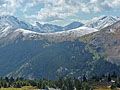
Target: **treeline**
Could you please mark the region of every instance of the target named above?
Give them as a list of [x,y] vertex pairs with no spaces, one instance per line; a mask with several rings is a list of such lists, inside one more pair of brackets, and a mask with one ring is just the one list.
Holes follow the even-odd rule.
[[49,80],[45,79],[37,80],[32,80],[21,78],[17,78],[9,77],[11,78],[5,77],[3,78],[2,76],[0,79],[0,88],[10,88],[8,87],[20,88],[24,86],[30,86],[40,89],[45,89],[52,88],[64,90],[94,90],[95,86],[96,84],[96,86],[100,84],[101,82],[103,85],[107,85],[107,84],[111,86],[111,87],[109,88],[114,89],[119,87],[120,89],[120,77],[116,75],[115,71],[113,74],[109,74],[100,76],[95,75],[91,78],[87,79],[88,78],[84,75],[80,78],[79,79],[67,77],[65,78],[60,78],[57,80]]
[[57,88],[63,90],[75,90],[73,89],[80,90],[90,90],[91,88],[87,82],[87,80],[85,76],[84,76],[82,81],[78,79],[72,78],[60,78],[57,80],[49,80],[45,79],[39,80],[30,80],[22,78],[16,78],[16,79],[12,77],[9,78],[7,77],[2,78],[1,76],[0,81],[0,88],[10,88],[8,87],[20,88],[24,86],[32,86],[37,88],[40,89],[54,88],[57,89]]

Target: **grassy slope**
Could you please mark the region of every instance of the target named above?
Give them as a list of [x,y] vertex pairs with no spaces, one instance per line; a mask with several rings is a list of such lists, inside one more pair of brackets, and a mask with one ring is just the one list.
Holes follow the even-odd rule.
[[28,86],[24,86],[26,87],[18,88],[0,88],[0,90],[39,90],[34,88],[35,87]]
[[97,90],[112,90],[108,88],[100,88],[98,89],[94,89]]

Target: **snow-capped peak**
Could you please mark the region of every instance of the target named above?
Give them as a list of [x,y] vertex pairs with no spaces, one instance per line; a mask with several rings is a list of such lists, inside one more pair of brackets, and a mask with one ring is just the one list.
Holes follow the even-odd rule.
[[7,15],[5,16],[0,16],[0,25],[7,25],[5,24],[13,26],[14,28],[14,26],[18,26],[18,23],[19,21],[16,17]]
[[20,28],[27,29],[31,30],[29,29],[32,29],[32,25],[24,22],[20,20],[13,16],[7,15],[2,15],[4,16],[0,16],[0,28],[3,27],[8,27],[8,26],[13,28],[14,30]]
[[85,24],[85,26],[94,28],[99,29],[101,29],[111,25],[116,22],[120,20],[120,18],[115,16],[99,16],[101,17],[96,17],[91,20]]

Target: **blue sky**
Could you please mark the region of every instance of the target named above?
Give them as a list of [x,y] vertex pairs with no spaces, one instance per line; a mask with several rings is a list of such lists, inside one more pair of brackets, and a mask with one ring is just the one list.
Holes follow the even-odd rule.
[[0,0],[0,15],[13,15],[23,20],[27,21],[31,23],[38,21],[42,23],[50,23],[54,24],[63,25],[67,24],[73,21],[79,21],[84,22],[94,17],[97,17],[103,15],[107,15],[120,16],[120,0]]

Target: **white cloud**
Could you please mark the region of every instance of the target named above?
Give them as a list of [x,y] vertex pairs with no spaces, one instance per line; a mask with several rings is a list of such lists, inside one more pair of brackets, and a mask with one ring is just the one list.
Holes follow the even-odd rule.
[[66,18],[66,17],[75,15],[77,13],[94,13],[101,12],[105,10],[108,10],[112,8],[113,9],[116,7],[114,6],[119,7],[119,3],[120,1],[118,0],[89,0],[86,4],[84,1],[80,0],[58,0],[60,1],[56,0],[42,0],[44,1],[40,0],[43,2],[44,2],[45,6],[43,9],[38,12],[38,17],[42,22],[42,20],[44,21],[48,21],[46,20],[50,21],[60,19],[60,20]]
[[47,0],[46,0],[45,5],[45,7],[41,9],[38,13],[38,18],[41,20],[46,21],[47,20],[52,21],[52,18],[54,20],[59,19],[60,19],[60,20],[72,15],[73,15],[78,12],[78,7],[77,7],[67,4],[65,0],[59,0],[59,3],[58,0],[54,0],[54,2],[47,2]]
[[14,13],[20,5],[20,1],[16,0],[4,0],[4,3],[1,3],[3,1],[0,1],[1,4],[0,5],[0,15],[4,15],[9,14],[11,15],[14,14]]
[[120,0],[111,0],[109,1],[105,1],[104,3],[110,7],[113,8],[120,8]]
[[[21,10],[22,12],[23,17],[28,18],[33,18],[33,20],[38,20],[42,22],[48,22],[46,21],[50,22],[56,20],[63,20],[67,18],[68,17],[72,16],[76,16],[77,13],[87,13],[87,14],[100,12],[105,11],[112,9],[112,10],[117,9],[119,9],[120,7],[120,0],[0,0],[0,13],[1,11],[0,15],[8,14],[12,15],[16,14],[18,10]],[[30,9],[38,5],[38,6],[40,5],[43,4],[43,6],[40,10],[36,11],[38,13],[30,12]],[[28,12],[32,14],[30,15],[28,15]]]

